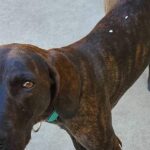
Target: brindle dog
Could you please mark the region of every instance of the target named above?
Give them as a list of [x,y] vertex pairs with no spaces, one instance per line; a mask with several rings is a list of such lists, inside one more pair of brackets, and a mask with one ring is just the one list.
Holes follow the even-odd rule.
[[150,14],[148,13],[150,9],[150,0],[123,0],[123,3],[118,5],[103,18],[96,26],[93,31],[84,38],[74,44],[58,49],[54,49],[47,51],[34,46],[18,44],[5,45],[0,47],[0,134],[0,150],[23,150],[29,141],[33,125],[39,121],[46,120],[51,113],[55,111],[59,114],[59,118],[55,123],[64,128],[70,135],[77,150],[121,150],[121,142],[115,134],[112,125],[111,110],[117,103],[120,98],[125,92],[137,79],[148,65],[150,60]]

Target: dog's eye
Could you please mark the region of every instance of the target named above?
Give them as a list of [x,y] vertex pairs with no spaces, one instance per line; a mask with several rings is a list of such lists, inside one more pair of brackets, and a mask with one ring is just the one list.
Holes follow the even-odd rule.
[[35,85],[34,84],[32,81],[27,81],[23,83],[22,86],[24,88],[30,89],[31,88]]

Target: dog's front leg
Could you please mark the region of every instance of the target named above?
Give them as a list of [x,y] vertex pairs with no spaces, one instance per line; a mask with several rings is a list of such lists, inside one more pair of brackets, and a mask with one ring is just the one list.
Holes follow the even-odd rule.
[[72,135],[68,129],[64,127],[62,127],[65,131],[66,129],[66,131],[70,136],[72,140],[74,146],[76,150],[88,150],[82,146]]
[[65,127],[73,137],[72,138],[74,144],[77,150],[121,150],[121,143],[120,141],[115,134],[112,126],[111,115],[111,110],[109,102],[96,100],[97,101],[93,100],[96,99],[92,97],[90,104],[87,99],[86,101],[88,104],[83,103],[83,108],[81,103],[81,107],[77,115],[72,119],[67,120],[69,121],[65,121]]
[[70,135],[71,138],[74,146],[76,150],[88,150],[86,149],[78,142],[77,141],[74,137]]

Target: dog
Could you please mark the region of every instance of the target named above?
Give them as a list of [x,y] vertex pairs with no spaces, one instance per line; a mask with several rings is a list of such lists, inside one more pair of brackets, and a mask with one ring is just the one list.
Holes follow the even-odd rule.
[[0,134],[0,150],[24,150],[31,137],[31,132],[33,125],[40,121],[51,121],[66,130],[71,137],[76,150],[121,150],[121,142],[113,130],[112,123],[111,111],[122,96],[138,78],[149,64],[150,58],[150,16],[148,12],[150,9],[150,2],[147,0],[123,0],[123,2],[117,5],[110,11],[107,14],[86,37],[70,45],[61,48],[46,50],[31,45],[23,44],[12,44],[0,46]]

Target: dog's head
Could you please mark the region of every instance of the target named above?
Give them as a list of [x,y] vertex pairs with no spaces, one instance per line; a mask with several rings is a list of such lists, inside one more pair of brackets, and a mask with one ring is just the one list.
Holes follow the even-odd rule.
[[0,47],[0,150],[23,150],[29,141],[31,135],[31,131],[34,124],[41,120],[44,115],[46,116],[47,110],[52,100],[57,92],[57,78],[54,70],[50,67],[46,61],[47,52],[39,48],[30,45],[13,44]]

